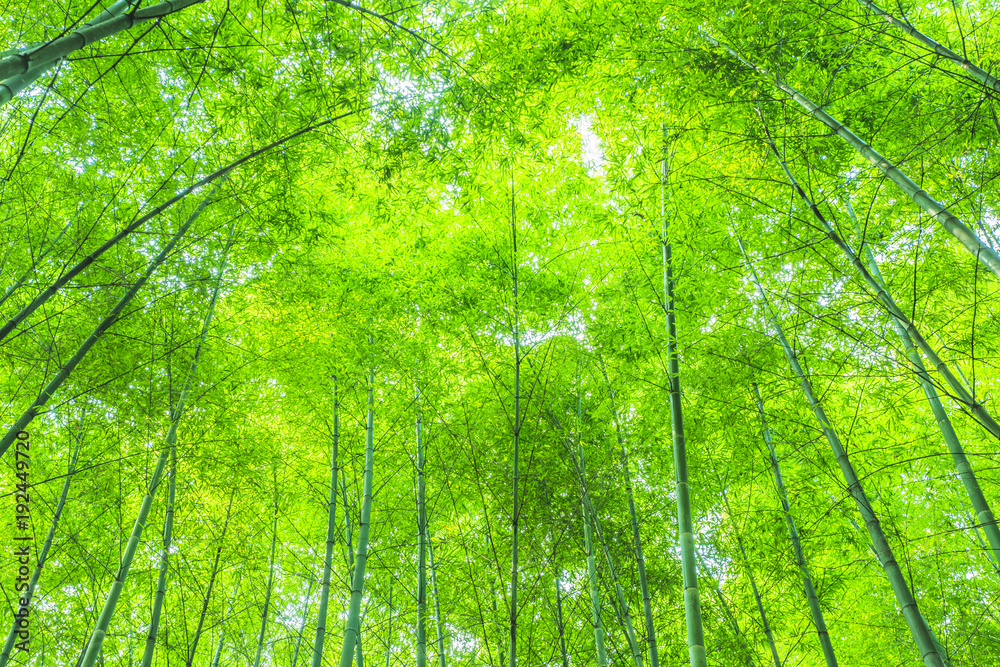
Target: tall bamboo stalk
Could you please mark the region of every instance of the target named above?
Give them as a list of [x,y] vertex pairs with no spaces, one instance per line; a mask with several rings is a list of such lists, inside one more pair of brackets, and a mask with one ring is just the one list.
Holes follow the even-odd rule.
[[277,525],[279,514],[277,473],[275,468],[273,471],[275,491],[271,542],[269,564],[269,573],[263,609],[261,619],[261,625],[258,637],[257,647],[253,667],[260,667],[269,614],[270,602],[273,590],[277,536]]
[[[19,595],[25,602],[18,601],[20,607],[29,607],[45,564],[67,499],[69,488],[76,471],[76,466],[82,446],[82,437],[76,436],[77,441],[70,459],[68,470],[59,499],[42,548],[38,555],[27,589]],[[16,617],[13,622],[0,655],[0,667],[6,667],[18,636],[18,620]]]
[[[176,446],[177,431],[198,367],[201,353],[210,327],[218,292],[218,283],[215,294],[210,303],[183,388],[170,415],[171,423],[148,485],[117,573],[81,661],[82,667],[93,667],[99,655],[119,598],[148,518],[153,499],[160,483],[168,456]],[[80,347],[72,360],[65,365],[59,374],[39,396],[29,413],[37,406],[44,403],[54,390],[53,385],[65,378],[102,333],[117,320],[126,305],[178,242],[198,215],[197,210],[178,231],[157,257],[151,263],[145,274],[119,302],[86,342]],[[220,282],[225,269],[226,260],[224,258],[220,270]],[[233,242],[231,233],[229,243]]]
[[312,659],[312,667],[321,667],[322,663],[332,570],[332,561],[333,551],[336,539],[336,520],[337,476],[337,463],[340,432],[339,419],[339,400],[337,390],[337,375],[332,375],[333,405],[333,431],[331,441],[331,476],[328,507],[326,545],[323,574],[321,586],[321,594]]
[[359,666],[361,659],[360,644],[360,613],[369,540],[373,476],[374,438],[374,368],[368,368],[368,403],[366,437],[366,460],[364,478],[364,487],[358,539],[357,555],[353,569],[350,600],[339,667],[351,667],[357,653]]
[[1000,256],[987,244],[983,243],[975,233],[941,203],[930,196],[897,167],[849,129],[780,78],[762,67],[746,59],[729,46],[706,37],[711,42],[721,47],[743,64],[758,72],[787,94],[813,117],[826,125],[874,165],[918,205],[934,218],[945,230],[961,242],[974,257],[1000,278]]
[[562,667],[569,667],[569,661],[566,646],[563,616],[561,586],[559,571],[560,573],[560,568],[556,566],[555,573],[556,605],[557,605],[557,621],[560,644],[560,651]]
[[742,537],[732,512],[724,486],[719,478],[720,489],[726,511],[729,517],[735,535],[745,571],[749,579],[762,625],[775,667],[783,667],[762,600],[750,562],[746,554]]
[[784,485],[770,430],[768,426],[763,403],[756,382],[753,387],[763,430],[763,437],[769,451],[772,470],[793,549],[813,622],[816,628],[827,667],[838,667],[838,665],[807,564],[794,520],[791,514],[790,505]]
[[436,581],[436,567],[434,557],[429,522],[426,530],[429,567],[430,573],[432,594],[434,598],[435,606],[436,637],[439,667],[447,667],[446,653],[444,639],[443,618],[441,610],[441,603]]
[[[157,256],[150,262],[144,274],[137,280],[63,366],[57,374],[38,395],[32,404],[25,411],[0,441],[0,458],[6,452],[18,432],[25,429],[95,344],[119,319],[122,313],[138,292],[169,255],[214,196],[215,189],[201,203],[172,237]],[[16,317],[7,323],[15,322]],[[163,456],[169,453],[164,449]],[[0,339],[4,332],[0,330]],[[25,313],[27,307],[20,312]]]
[[690,667],[707,667],[707,662],[702,623],[698,584],[687,466],[686,445],[682,418],[681,391],[675,315],[674,284],[672,273],[672,249],[668,236],[669,227],[666,212],[666,190],[669,174],[669,167],[667,155],[667,132],[664,126],[664,158],[662,164],[661,199],[663,280],[668,360],[669,390],[674,461],[676,497],[687,637]]
[[[591,517],[589,505],[586,501],[585,492],[581,488],[582,502],[582,514],[584,526],[584,536],[588,575],[588,582],[591,602],[592,622],[595,637],[596,657],[598,667],[606,667],[608,663],[606,653],[603,624],[600,606],[600,595],[596,567],[596,562],[591,530]],[[581,477],[586,474],[586,458],[582,447],[582,443],[578,443],[578,456]]]
[[[225,624],[223,623],[220,632],[219,638],[215,652],[211,663],[211,667],[220,667],[221,655],[225,637]],[[227,609],[226,615],[224,620],[227,621],[232,615],[234,604],[237,599],[240,587],[242,575],[242,569],[238,569],[237,574],[237,581]]]
[[170,446],[171,466],[169,475],[168,494],[163,531],[163,536],[157,587],[151,617],[150,625],[146,640],[141,667],[151,667],[158,629],[163,603],[166,593],[170,548],[171,544],[176,490],[176,472],[177,466],[176,443]]
[[793,188],[823,227],[830,239],[838,246],[892,317],[898,322],[954,391],[956,399],[963,408],[976,418],[979,423],[993,435],[1000,440],[1000,426],[985,407],[979,402],[939,356],[897,304],[881,283],[871,274],[857,255],[843,239],[837,234],[818,208],[799,185],[787,165],[781,158],[764,122],[764,128],[769,146],[789,180]]
[[[820,426],[825,435],[839,466],[848,489],[865,521],[871,541],[879,561],[889,580],[895,596],[926,667],[944,667],[944,663],[933,642],[929,627],[919,610],[917,603],[887,541],[879,520],[844,449],[819,400],[812,391],[812,387],[769,304],[755,271],[748,258],[747,262],[758,293],[766,309],[768,321],[775,330],[780,343]],[[740,249],[746,254],[741,240]]]
[[291,663],[291,667],[297,667],[298,656],[299,656],[306,623],[308,617],[309,605],[311,598],[311,593],[315,583],[315,579],[310,571],[309,576],[309,583],[303,607],[303,613],[300,622],[300,627]]
[[[945,442],[974,511],[978,522],[986,534],[995,563],[1000,563],[1000,531],[993,513],[981,489],[974,471],[967,457],[920,356],[906,327],[900,320],[890,314],[890,318],[896,330],[907,356],[915,371]],[[886,293],[885,283],[870,247],[866,245],[863,248],[867,265],[872,277]],[[860,226],[848,196],[846,200],[848,212],[854,224],[855,230],[860,236]]]
[[[746,662],[749,667],[756,667],[753,651],[744,639],[744,635],[735,616],[733,614],[722,593],[716,578],[716,584],[713,589],[725,616],[734,630],[736,640],[745,655]],[[696,554],[697,561],[702,571],[706,573],[711,577],[714,577],[702,558]]]
[[511,529],[512,533],[511,576],[509,662],[510,667],[517,667],[517,620],[518,608],[517,603],[518,581],[518,547],[519,531],[518,526],[520,509],[519,502],[519,461],[521,418],[520,374],[521,360],[519,316],[518,247],[514,192],[512,182],[511,201],[511,225],[513,252],[512,257],[512,283],[514,334],[514,355],[515,367],[514,400],[513,452]]
[[658,658],[658,652],[652,615],[651,598],[647,580],[638,520],[635,506],[633,488],[629,467],[628,457],[620,422],[614,402],[615,396],[602,359],[599,357],[601,372],[608,389],[609,402],[613,421],[620,450],[620,459],[623,470],[633,532],[633,538],[637,560],[637,566],[643,600],[643,606],[647,643],[651,667],[659,667]]
[[19,53],[0,58],[0,81],[28,71],[37,66],[58,60],[77,50],[146,21],[154,20],[180,11],[204,0],[170,0],[151,6],[86,24],[62,37],[52,40],[25,54]]
[[235,494],[235,488],[231,494],[223,527],[216,550],[212,571],[203,602],[203,605],[197,626],[191,642],[186,663],[186,667],[192,667],[198,644],[202,634],[214,585],[216,581],[219,570],[219,564],[224,541],[227,531],[231,516],[232,505]]
[[902,30],[939,56],[953,62],[994,92],[1000,92],[1000,80],[980,68],[966,58],[961,56],[918,30],[905,20],[900,20],[879,7],[869,0],[858,0],[859,4],[886,20],[890,24]]
[[418,579],[416,647],[416,661],[417,667],[426,667],[426,627],[427,603],[426,586],[427,582],[426,559],[426,523],[424,455],[420,406],[420,392],[418,384],[415,390],[415,399],[417,407],[416,426],[417,466],[417,505]]

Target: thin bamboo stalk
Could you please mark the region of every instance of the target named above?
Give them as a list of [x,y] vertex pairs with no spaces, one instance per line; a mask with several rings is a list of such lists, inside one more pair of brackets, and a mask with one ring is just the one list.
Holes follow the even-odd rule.
[[[63,486],[50,526],[41,550],[38,554],[37,560],[26,590],[20,593],[19,607],[29,607],[48,556],[67,498],[69,488],[76,471],[76,466],[82,446],[82,437],[76,436],[77,443],[71,456],[67,474]],[[18,636],[18,619],[15,618],[7,637],[0,658],[0,667],[6,667]]]
[[566,646],[564,626],[562,604],[561,583],[559,574],[560,568],[557,567],[555,571],[556,605],[557,603],[557,621],[560,643],[560,651],[562,667],[569,667],[569,661]]
[[745,550],[744,543],[734,516],[724,487],[719,478],[719,483],[724,505],[735,535],[745,571],[749,579],[762,625],[775,667],[782,667],[782,662],[779,655],[768,618],[757,585],[750,563]]
[[[716,584],[713,589],[723,611],[724,615],[734,630],[736,640],[743,653],[748,667],[756,667],[753,651],[746,641],[743,633],[736,618],[732,612],[723,595],[716,579]],[[710,570],[706,565],[701,557],[696,554],[697,559],[700,569],[709,576],[713,576]]]
[[[328,611],[329,596],[332,573],[332,563],[333,551],[336,540],[336,512],[338,457],[339,440],[340,436],[339,411],[339,399],[337,389],[337,376],[333,374],[332,379],[333,402],[333,429],[331,441],[331,476],[328,509],[326,541],[323,576],[321,586],[321,594],[312,659],[312,667],[321,667]],[[346,510],[346,495],[345,497],[345,512]]]
[[[152,502],[161,480],[168,456],[176,446],[176,434],[198,367],[202,350],[210,327],[215,305],[214,299],[209,306],[183,388],[170,415],[171,421],[165,440],[151,477],[117,573],[81,661],[82,667],[93,667],[101,653],[101,648],[147,521]],[[157,257],[152,261],[146,273],[118,303],[57,376],[42,393],[36,403],[43,404],[54,391],[53,384],[64,379],[103,332],[115,322],[126,305],[178,242],[196,217],[196,212],[178,231]],[[220,272],[220,280],[225,267],[224,262]]]
[[[145,272],[123,296],[49,383],[38,395],[34,401],[8,431],[0,442],[0,458],[6,452],[18,432],[25,429],[95,344],[119,319],[122,313],[138,292],[170,254],[173,249],[182,238],[214,195],[214,190],[189,217],[168,242],[161,251],[149,264]],[[163,455],[168,453],[166,448]]]
[[[43,260],[56,246],[75,221],[71,219],[64,227],[55,240],[33,259],[32,267],[25,271],[22,275],[4,294],[0,299],[0,305],[3,305],[10,297],[28,278],[36,270]],[[2,91],[0,91],[0,96],[2,96]]]
[[918,30],[906,21],[897,18],[879,7],[869,0],[858,0],[859,4],[886,20],[890,24],[902,30],[936,54],[956,64],[988,88],[1000,93],[1000,80],[980,68],[966,58],[961,56]]
[[[919,610],[917,603],[887,541],[879,520],[841,443],[799,362],[797,356],[787,340],[775,314],[771,311],[768,301],[755,271],[747,259],[757,291],[765,307],[768,320],[775,330],[782,348],[793,370],[837,461],[850,494],[854,499],[867,527],[870,538],[882,567],[888,577],[895,596],[926,667],[944,667],[944,663],[933,642],[929,627]],[[740,249],[746,254],[741,240]]]
[[825,124],[874,165],[919,206],[929,214],[949,233],[961,242],[974,257],[1000,278],[1000,256],[987,244],[982,242],[977,235],[941,203],[930,196],[897,167],[849,129],[780,78],[762,67],[746,59],[729,46],[706,37],[709,41],[725,50],[743,64],[755,70],[788,95],[816,119]]
[[432,593],[435,603],[435,611],[436,631],[437,651],[439,667],[447,667],[446,655],[444,639],[443,618],[441,608],[441,603],[438,589],[436,581],[436,566],[433,554],[432,542],[429,523],[426,530],[427,536],[427,545]]
[[257,647],[253,667],[260,667],[270,608],[270,602],[273,590],[277,536],[277,526],[279,514],[277,471],[273,469],[275,493],[274,502],[274,509],[269,564],[269,574],[261,620],[261,625],[258,637]]
[[[977,519],[988,539],[994,562],[1000,563],[1000,529],[979,484],[974,471],[969,461],[919,354],[905,325],[890,313],[890,318],[924,392],[971,504]],[[887,292],[884,280],[869,246],[865,245],[863,249],[867,265],[872,277],[879,285],[883,292]],[[848,212],[854,224],[856,232],[860,235],[860,226],[849,198],[846,198]]]
[[791,514],[790,505],[784,485],[770,430],[767,423],[763,402],[755,382],[753,388],[763,429],[763,437],[768,448],[777,491],[781,502],[785,519],[802,582],[813,622],[816,628],[827,667],[837,667],[838,664],[811,577],[794,520]]
[[511,577],[509,659],[510,667],[517,667],[517,638],[518,548],[519,530],[518,526],[520,509],[519,502],[519,460],[521,420],[520,371],[521,363],[518,272],[518,244],[514,194],[512,185],[511,204],[511,225],[513,249],[512,262],[512,284],[514,332],[514,358],[515,364],[513,446],[512,497],[511,531],[512,535],[511,566]]
[[901,326],[926,356],[956,394],[956,399],[963,408],[976,418],[979,423],[993,435],[1000,440],[1000,426],[985,407],[978,401],[929,344],[912,322],[898,306],[884,287],[868,270],[858,256],[836,232],[819,209],[809,198],[792,174],[786,163],[782,160],[765,124],[764,128],[769,146],[789,180],[793,188],[823,227],[830,239],[838,246],[889,313]]
[[[215,653],[211,663],[211,667],[220,667],[221,655],[224,643],[226,626],[223,622]],[[237,598],[240,586],[242,574],[242,570],[240,568],[237,573],[237,581],[234,590],[233,595],[230,600],[224,621],[228,621],[232,614],[234,605]]]
[[633,488],[629,467],[628,457],[620,422],[614,402],[615,395],[606,371],[603,360],[599,357],[601,373],[608,388],[609,402],[613,421],[620,450],[620,459],[623,469],[632,525],[641,593],[643,597],[643,606],[646,634],[646,638],[651,667],[659,667],[658,658],[658,652],[655,635],[655,629],[652,616],[651,599],[646,573],[638,520],[635,506]]
[[357,555],[353,569],[350,601],[339,667],[351,667],[356,655],[358,659],[358,667],[363,659],[360,649],[360,628],[361,624],[360,613],[369,540],[373,475],[374,437],[374,371],[371,367],[368,372],[368,404],[366,438],[366,460],[364,478],[364,487],[358,539]]
[[223,544],[230,520],[233,500],[235,493],[233,489],[227,509],[226,516],[216,551],[212,572],[203,602],[203,605],[196,630],[193,636],[186,662],[186,667],[191,667],[193,663],[197,648],[204,626],[213,589],[219,570],[219,565]]
[[298,657],[301,651],[301,646],[305,627],[308,616],[309,606],[311,595],[315,580],[310,571],[309,578],[309,583],[303,607],[303,613],[300,623],[300,627],[296,642],[295,648],[291,662],[291,667],[297,667]]
[[[608,663],[604,638],[604,632],[600,604],[600,597],[596,567],[596,562],[591,530],[591,516],[589,506],[586,500],[585,492],[581,488],[582,502],[582,514],[584,526],[584,537],[588,575],[588,583],[591,601],[592,623],[595,637],[596,657],[598,667],[606,667]],[[578,443],[578,450],[577,455],[580,462],[580,474],[585,476],[586,464],[585,454],[582,447],[582,443]]]
[[424,454],[420,405],[420,392],[418,384],[415,390],[415,399],[417,407],[416,426],[417,466],[417,502],[418,580],[416,644],[416,661],[417,667],[426,667],[427,660],[426,649],[426,629],[427,601],[426,586],[427,582],[426,559],[426,522]]
[[[669,394],[675,474],[675,486],[687,637],[690,667],[707,667],[707,661],[700,606],[687,466],[686,446],[681,401],[681,391],[675,315],[674,284],[672,273],[672,248],[668,238],[668,219],[666,213],[666,187],[669,175],[668,159],[665,153],[662,165],[661,198],[662,240],[662,254],[665,314],[667,338]],[[666,153],[667,131],[664,126],[664,148]]]

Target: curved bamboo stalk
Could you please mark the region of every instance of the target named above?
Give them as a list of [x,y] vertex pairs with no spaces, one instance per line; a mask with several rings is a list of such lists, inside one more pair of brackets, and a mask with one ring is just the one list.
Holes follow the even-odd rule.
[[[167,258],[214,195],[214,189],[178,230],[160,252],[149,264],[145,272],[117,303],[107,315],[36,398],[0,441],[0,456],[4,455],[18,433],[27,426],[47,403],[51,397],[108,329],[117,322],[124,310],[142,287],[146,284],[152,275]],[[163,456],[169,452],[165,448]]]
[[326,541],[323,576],[321,586],[321,594],[312,659],[312,667],[322,667],[323,650],[328,611],[329,596],[332,573],[332,561],[333,551],[336,539],[336,518],[337,478],[337,466],[340,430],[339,423],[339,400],[337,390],[337,375],[332,376],[334,406],[333,411],[333,430],[331,448],[331,476]]
[[[686,449],[681,401],[681,393],[672,270],[672,249],[668,237],[668,221],[666,213],[666,185],[670,174],[666,152],[662,164],[661,199],[663,283],[667,338],[669,395],[674,459],[676,498],[687,637],[690,667],[707,667],[707,662],[700,606],[688,477]],[[666,151],[667,132],[664,126],[664,150]]]
[[761,115],[761,119],[769,146],[790,182],[795,191],[820,223],[830,239],[839,247],[892,317],[926,356],[956,394],[955,398],[963,408],[976,418],[979,423],[995,437],[1000,438],[1000,426],[985,407],[979,403],[963,383],[924,338],[914,324],[897,305],[882,283],[871,274],[857,255],[843,239],[839,236],[816,205],[811,201],[792,174],[786,163],[782,160]]
[[753,387],[763,430],[763,437],[770,453],[771,466],[793,548],[813,622],[816,628],[827,667],[839,667],[836,658],[822,612],[808,568],[795,523],[790,511],[790,506],[784,485],[770,430],[767,423],[763,404],[756,382]]
[[[819,400],[812,391],[812,387],[769,304],[752,264],[746,259],[757,291],[765,307],[768,321],[775,330],[779,341],[787,359],[794,372],[818,422],[830,446],[849,491],[866,523],[870,539],[879,561],[889,580],[894,594],[926,667],[944,667],[944,663],[933,642],[929,627],[919,610],[917,603],[887,541],[879,520],[844,449]],[[746,255],[743,243],[739,241],[741,251]]]
[[39,65],[56,61],[88,45],[104,39],[143,22],[160,18],[180,11],[205,0],[170,0],[116,16],[107,16],[102,20],[95,20],[64,36],[50,41],[27,53],[18,53],[0,58],[0,80],[4,80],[16,75],[26,72]]
[[987,244],[981,241],[978,236],[940,202],[930,196],[897,167],[824,110],[790,86],[779,77],[771,74],[768,70],[746,59],[730,47],[706,36],[707,40],[723,49],[746,66],[755,70],[788,95],[815,118],[829,127],[892,181],[919,206],[929,214],[949,233],[961,242],[974,257],[1000,278],[1000,256]]
[[936,54],[956,64],[988,88],[1000,93],[1000,81],[967,59],[961,56],[918,30],[906,21],[898,19],[879,7],[869,0],[858,0],[859,4],[886,20],[890,24],[902,30]]
[[[890,318],[927,398],[937,423],[974,511],[978,522],[982,527],[987,536],[995,563],[1000,563],[1000,529],[978,482],[977,478],[923,363],[905,324],[890,314]],[[872,277],[887,294],[885,283],[873,254],[868,246],[863,246],[866,261]],[[856,232],[860,235],[860,226],[848,196],[846,202],[849,215],[853,221]]]

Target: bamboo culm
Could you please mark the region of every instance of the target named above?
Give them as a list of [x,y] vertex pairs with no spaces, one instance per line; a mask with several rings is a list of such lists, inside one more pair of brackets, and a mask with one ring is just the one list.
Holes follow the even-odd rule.
[[[49,553],[67,499],[68,491],[76,470],[76,466],[82,445],[82,438],[78,437],[69,465],[68,470],[58,502],[45,540],[39,553],[27,588],[20,596],[27,601],[20,607],[29,607]],[[6,667],[16,642],[18,630],[18,619],[15,618],[7,637],[0,658],[0,667]]]
[[[591,517],[584,490],[581,489],[584,532],[589,589],[591,602],[592,622],[595,637],[596,657],[598,667],[607,667],[608,663],[606,653],[603,624],[600,607],[601,603],[596,568],[596,563],[591,528]],[[581,444],[579,444],[577,456],[580,462],[580,471],[581,477],[585,475],[586,465],[586,458]]]
[[661,198],[663,279],[668,360],[669,390],[678,526],[689,659],[691,667],[707,667],[698,585],[687,466],[686,448],[681,405],[681,393],[672,272],[672,249],[668,239],[668,222],[666,212],[666,188],[669,172],[666,150],[667,134],[664,127],[664,157],[662,165]]
[[985,86],[995,92],[1000,92],[1000,81],[970,61],[921,32],[905,21],[895,17],[879,7],[869,0],[858,0],[859,4],[884,19],[890,24],[902,30],[936,54],[956,64]]
[[[775,330],[784,353],[798,380],[801,388],[830,446],[849,491],[866,523],[870,539],[879,561],[889,580],[894,594],[920,653],[925,667],[944,667],[944,663],[933,642],[929,627],[919,611],[917,603],[887,541],[879,520],[841,443],[799,362],[797,356],[786,339],[776,316],[772,311],[756,273],[747,260],[757,292],[765,307],[768,321]],[[743,245],[740,240],[741,251],[746,255]]]
[[218,574],[223,542],[225,538],[232,513],[232,505],[235,494],[233,490],[228,505],[224,524],[216,551],[212,572],[205,595],[201,612],[196,630],[190,644],[190,648],[186,662],[186,667],[192,667],[198,644],[203,631],[205,620],[207,615],[212,593]]
[[[744,639],[744,634],[741,629],[737,620],[733,614],[723,595],[717,582],[713,589],[723,611],[723,613],[733,629],[737,643],[745,656],[747,667],[756,667],[753,651]],[[697,557],[698,562],[702,571],[712,576],[711,572],[699,555]]]
[[[170,448],[171,470],[169,478],[168,495],[163,532],[163,545],[161,553],[157,590],[151,615],[151,620],[143,655],[141,667],[150,667],[152,663],[159,623],[166,591],[170,549],[172,536],[176,489],[177,454],[176,449],[176,432],[174,431],[168,438],[167,444]],[[235,227],[232,226],[224,251],[208,308],[204,327],[206,331],[211,322],[222,285],[228,257],[233,241]],[[229,514],[227,510],[227,526]]]
[[437,642],[438,658],[439,667],[447,667],[447,662],[444,640],[443,621],[439,594],[436,579],[436,567],[433,555],[433,550],[429,522],[426,531],[426,535],[430,576],[432,593],[435,603],[436,638]]
[[957,402],[966,410],[988,431],[995,437],[1000,439],[1000,426],[982,404],[978,402],[962,382],[939,356],[895,302],[891,295],[884,289],[884,284],[876,280],[853,250],[835,231],[818,208],[809,198],[792,174],[787,165],[781,158],[764,124],[769,146],[789,180],[793,188],[823,227],[829,237],[843,252],[889,313],[899,324],[927,357],[940,374],[955,392]]
[[[93,667],[99,655],[119,598],[148,518],[153,499],[161,481],[168,457],[176,445],[177,429],[197,372],[201,353],[210,327],[215,304],[214,299],[210,304],[185,382],[177,401],[170,415],[171,421],[164,443],[157,460],[117,573],[81,661],[82,667]],[[197,211],[186,222],[149,266],[144,277],[120,300],[109,315],[81,347],[56,378],[61,382],[75,366],[100,335],[117,320],[121,312],[134,295],[163,261],[197,216]],[[52,386],[55,380],[39,395],[47,399],[55,390]],[[224,268],[224,263],[220,273],[220,282]]]
[[351,579],[351,592],[340,662],[340,667],[351,667],[356,654],[359,658],[359,667],[361,662],[360,643],[361,605],[369,540],[373,478],[374,436],[374,369],[368,369],[368,403],[366,437],[366,456],[363,495],[359,529],[357,552]]
[[426,522],[424,456],[420,407],[420,391],[418,386],[415,390],[415,399],[417,407],[416,426],[417,468],[417,517],[418,567],[417,578],[418,582],[416,644],[416,661],[417,667],[426,667],[427,657],[426,653],[427,582],[426,559]]
[[253,667],[260,667],[269,614],[270,602],[273,590],[277,536],[277,525],[279,515],[277,469],[273,470],[275,492],[271,542],[269,564],[269,574],[261,620],[261,626],[258,638],[256,653]]
[[518,245],[514,194],[512,188],[511,201],[511,224],[513,249],[512,264],[512,289],[514,316],[514,359],[515,365],[514,398],[513,451],[511,530],[512,534],[509,635],[509,667],[517,667],[517,620],[518,608],[517,603],[518,583],[519,497],[519,462],[521,419],[520,373],[521,361],[519,308],[518,261]]
[[[927,371],[906,327],[899,319],[889,315],[903,346],[906,354],[915,371],[945,442],[974,511],[978,523],[986,534],[995,563],[1000,563],[1000,529],[979,484],[976,476]],[[885,292],[885,283],[873,254],[868,246],[864,246],[865,260],[872,276]],[[847,209],[856,231],[860,236],[859,224],[849,198],[846,198]]]
[[[220,667],[221,655],[225,638],[225,625],[223,624],[215,652],[211,663],[211,667]],[[242,569],[238,569],[237,579],[233,594],[230,600],[226,614],[225,619],[227,621],[232,614],[234,604],[238,596],[242,574]]]
[[34,401],[14,424],[0,442],[0,458],[6,452],[18,432],[25,429],[95,344],[119,319],[122,313],[138,292],[170,254],[214,196],[214,190],[188,218],[154,259],[150,263],[145,272],[117,303],[49,383],[38,395]]
[[333,374],[332,379],[333,403],[333,424],[331,448],[331,476],[328,509],[326,541],[323,575],[321,585],[321,593],[312,658],[312,667],[322,667],[322,661],[328,610],[330,588],[332,573],[332,560],[336,537],[336,502],[338,487],[337,463],[340,433],[339,416],[339,399],[337,389],[337,376]]
[[611,413],[620,450],[620,459],[623,469],[637,560],[637,568],[643,601],[643,607],[648,650],[650,659],[650,667],[659,667],[658,658],[658,652],[652,615],[651,597],[646,576],[645,563],[641,540],[627,453],[619,419],[614,402],[615,395],[602,360],[599,359],[603,378],[607,386]]
[[988,245],[982,242],[977,235],[941,203],[930,196],[897,167],[849,129],[784,81],[764,68],[746,59],[732,48],[709,37],[704,36],[709,42],[722,48],[744,65],[758,72],[787,94],[813,117],[826,125],[874,165],[918,205],[934,218],[945,230],[961,242],[974,257],[1000,278],[1000,256]]
[[816,628],[827,667],[838,667],[838,665],[819,602],[815,590],[801,544],[784,485],[770,430],[767,423],[764,407],[757,385],[753,384],[753,388],[763,430],[763,436],[770,455],[771,466],[789,534],[813,622]]

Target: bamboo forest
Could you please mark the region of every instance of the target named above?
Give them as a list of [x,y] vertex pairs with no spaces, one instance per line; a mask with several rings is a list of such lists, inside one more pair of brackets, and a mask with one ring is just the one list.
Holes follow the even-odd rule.
[[474,667],[1000,667],[1000,143],[1000,6],[990,0],[519,0],[160,0],[3,0],[0,4],[0,597],[0,667]]

